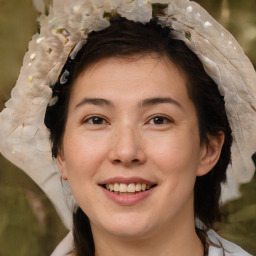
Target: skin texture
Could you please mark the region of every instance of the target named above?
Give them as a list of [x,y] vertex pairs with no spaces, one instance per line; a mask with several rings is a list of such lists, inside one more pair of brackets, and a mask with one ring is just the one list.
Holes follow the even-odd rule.
[[[68,180],[73,194],[78,204],[90,219],[95,242],[96,254],[100,256],[117,255],[193,255],[203,255],[203,247],[195,232],[193,206],[193,190],[196,177],[208,173],[216,163],[218,159],[224,139],[223,135],[216,138],[210,138],[209,146],[200,144],[197,114],[193,103],[188,96],[184,76],[169,60],[150,55],[139,58],[122,59],[112,58],[102,60],[87,68],[76,80],[72,89],[65,132],[63,140],[62,151],[58,156],[58,163],[62,178]],[[112,200],[100,185],[107,179],[116,177],[129,178],[143,178],[157,185],[146,197],[132,204],[122,204]],[[103,100],[90,100],[95,98]]]

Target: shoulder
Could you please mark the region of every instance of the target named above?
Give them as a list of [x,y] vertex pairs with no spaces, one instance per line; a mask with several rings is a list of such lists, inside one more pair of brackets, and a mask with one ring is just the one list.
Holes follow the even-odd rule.
[[214,243],[220,246],[218,249],[218,247],[210,246],[208,256],[253,256],[249,254],[240,247],[237,245],[224,239],[218,235],[215,231],[211,229],[207,233],[209,240]]
[[73,236],[71,230],[67,235],[59,244],[51,255],[52,256],[72,256],[73,246]]

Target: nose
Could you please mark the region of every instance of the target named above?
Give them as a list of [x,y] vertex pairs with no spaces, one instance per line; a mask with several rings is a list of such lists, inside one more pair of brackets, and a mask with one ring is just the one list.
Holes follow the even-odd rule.
[[126,167],[135,166],[143,164],[146,160],[146,156],[145,152],[143,148],[142,141],[138,133],[133,128],[129,127],[125,127],[118,129],[118,130],[115,134],[112,143],[112,147],[109,153],[109,157],[111,162],[114,164],[121,164]]

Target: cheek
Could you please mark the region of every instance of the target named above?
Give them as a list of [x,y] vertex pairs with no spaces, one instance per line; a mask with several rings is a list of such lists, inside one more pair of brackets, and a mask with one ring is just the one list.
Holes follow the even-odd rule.
[[163,196],[159,201],[160,204],[165,205],[171,205],[175,208],[179,209],[193,194],[195,181],[199,164],[200,146],[199,141],[193,133],[189,132],[187,133],[176,133],[171,136],[167,136],[164,138],[158,138],[158,142],[151,146],[150,158],[153,162],[153,166],[161,172],[160,179],[161,179]]
[[76,132],[77,133],[72,133],[67,130],[65,134],[63,144],[64,152],[67,174],[71,186],[74,182],[78,183],[87,182],[92,179],[93,179],[96,173],[100,170],[103,163],[107,158],[108,147],[107,136],[100,135],[96,137],[89,134]]
[[151,142],[148,145],[150,157],[156,163],[163,167],[160,169],[165,170],[166,174],[170,174],[178,172],[180,176],[183,172],[188,172],[188,169],[197,169],[199,163],[200,151],[200,145],[198,136],[192,131],[186,131],[188,132],[176,133],[171,133],[167,136],[158,136],[156,139],[152,138]]

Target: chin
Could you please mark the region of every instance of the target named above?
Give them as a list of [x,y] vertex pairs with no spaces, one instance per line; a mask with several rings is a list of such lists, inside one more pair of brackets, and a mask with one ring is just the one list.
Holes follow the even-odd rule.
[[105,230],[107,233],[120,238],[131,239],[136,239],[146,237],[150,232],[150,230],[153,230],[152,219],[148,218],[148,222],[146,217],[136,216],[138,217],[132,216],[126,216],[120,215],[118,216],[113,216],[103,223],[98,225],[98,228]]

